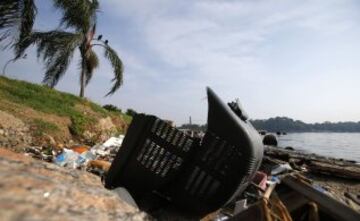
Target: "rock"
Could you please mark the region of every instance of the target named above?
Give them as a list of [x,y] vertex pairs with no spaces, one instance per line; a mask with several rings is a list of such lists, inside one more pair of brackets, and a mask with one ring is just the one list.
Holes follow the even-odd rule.
[[16,117],[10,114],[0,110],[0,142],[1,146],[10,148],[15,149],[20,146],[25,146],[30,144],[32,139],[28,128],[24,123],[23,121]]
[[264,135],[262,136],[266,135],[267,132],[265,130],[262,130],[258,131],[260,135]]
[[15,146],[19,144],[18,140],[14,139],[12,139],[11,141],[10,139],[10,144],[11,146]]
[[52,136],[48,135],[45,136],[47,141],[48,141],[48,143],[54,146],[56,145],[56,141],[55,140]]
[[104,188],[101,183],[100,178],[84,171],[66,169],[53,164],[43,162],[21,154],[19,154],[0,148],[0,214],[1,220],[97,220],[148,220],[148,216],[134,207],[128,204],[116,194]]
[[103,131],[116,130],[116,127],[113,123],[111,118],[109,117],[105,117],[107,118],[103,118],[99,120],[96,126],[99,131]]
[[25,129],[25,125],[22,120],[21,120],[10,114],[0,110],[0,125],[3,129],[7,129],[12,128],[21,129],[21,131],[24,127]]
[[272,134],[269,134],[265,135],[263,139],[263,143],[264,145],[277,146],[278,143],[277,140],[276,136]]
[[98,122],[96,126],[97,138],[97,142],[103,142],[113,136],[118,132],[118,130],[111,117],[107,117],[105,118],[101,118]]
[[286,150],[294,150],[294,148],[290,146],[285,147]]
[[83,142],[84,143],[94,143],[95,140],[96,142],[96,138],[97,134],[93,132],[91,132],[88,130],[87,130],[82,134]]

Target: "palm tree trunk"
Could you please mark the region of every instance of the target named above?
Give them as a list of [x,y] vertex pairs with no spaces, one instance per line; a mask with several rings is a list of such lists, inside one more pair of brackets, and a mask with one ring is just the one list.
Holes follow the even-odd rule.
[[82,67],[80,79],[80,92],[79,96],[82,98],[84,97],[85,83],[85,69]]
[[84,41],[82,45],[79,47],[81,56],[81,65],[80,82],[80,93],[79,95],[82,99],[84,96],[84,92],[86,84],[86,78],[85,74],[86,70],[86,62],[85,57],[86,49],[86,41]]

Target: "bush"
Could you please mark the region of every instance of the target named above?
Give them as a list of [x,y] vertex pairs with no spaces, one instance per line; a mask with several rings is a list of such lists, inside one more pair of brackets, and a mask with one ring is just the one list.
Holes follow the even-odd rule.
[[71,134],[78,136],[82,136],[86,129],[90,128],[96,121],[94,118],[80,114],[76,114],[76,115],[71,116],[71,124],[69,128]]
[[133,117],[138,113],[134,110],[129,108],[128,110],[127,108],[126,114],[132,117]]
[[103,106],[103,108],[109,111],[113,112],[117,112],[122,113],[122,110],[116,106],[111,104],[107,104]]

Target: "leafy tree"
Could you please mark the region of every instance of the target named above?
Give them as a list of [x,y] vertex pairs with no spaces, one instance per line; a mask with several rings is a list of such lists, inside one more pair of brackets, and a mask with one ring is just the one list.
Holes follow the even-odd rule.
[[122,113],[122,110],[116,106],[111,104],[107,104],[103,106],[103,108],[109,111],[113,112],[117,112]]
[[[298,120],[294,120],[290,118],[284,117],[277,117],[273,118],[259,120],[251,120],[251,122],[256,129],[261,130],[265,130],[271,132],[360,132],[360,122],[328,122],[308,124]],[[184,124],[178,128],[183,129],[188,129],[198,131],[196,130],[205,131],[206,129],[206,125],[188,124]]]
[[107,40],[102,40],[102,34],[95,38],[96,31],[97,13],[99,9],[99,4],[98,0],[53,0],[55,7],[61,10],[62,14],[62,18],[60,24],[63,29],[59,29],[47,32],[34,32],[30,35],[26,37],[20,42],[16,48],[16,57],[22,56],[27,48],[33,44],[37,44],[37,55],[42,58],[45,63],[46,69],[45,75],[43,79],[43,83],[53,88],[65,73],[76,50],[79,49],[80,53],[80,97],[84,97],[84,92],[85,88],[92,78],[94,71],[99,66],[99,60],[93,48],[96,47],[102,47],[104,50],[104,55],[110,62],[112,66],[114,74],[114,78],[112,79],[113,85],[110,90],[106,95],[111,95],[122,85],[123,79],[123,64],[121,60],[118,56],[115,50],[110,47]]
[[264,120],[252,120],[252,124],[253,124],[255,128],[272,132],[282,131],[291,132],[360,132],[360,122],[335,122],[337,123],[328,122],[308,124],[298,120],[294,120],[290,118],[284,117],[274,117],[276,118],[271,118]]
[[0,0],[0,42],[10,38],[10,42],[7,43],[7,46],[13,46],[17,47],[20,42],[31,33],[33,26],[36,14],[37,14],[37,9],[35,5],[33,0]]
[[127,108],[126,114],[133,117],[138,113],[136,111],[130,108],[128,110]]

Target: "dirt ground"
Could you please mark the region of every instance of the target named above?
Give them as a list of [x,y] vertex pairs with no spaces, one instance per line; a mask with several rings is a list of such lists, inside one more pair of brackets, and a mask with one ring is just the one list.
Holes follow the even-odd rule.
[[147,220],[147,216],[136,208],[132,207],[124,201],[115,193],[105,189],[101,183],[100,178],[94,175],[84,171],[63,168],[56,165],[36,160],[22,154],[16,153],[0,148],[0,216],[2,221],[12,220],[16,221],[23,220],[124,220],[133,221]]
[[332,194],[333,197],[345,204],[360,212],[360,205],[359,205],[355,203],[344,195],[347,192],[355,195],[360,194],[360,182],[356,180],[352,180],[348,179],[333,177],[319,175],[313,176],[315,175],[308,175],[309,179],[310,177],[314,183],[322,187]]

